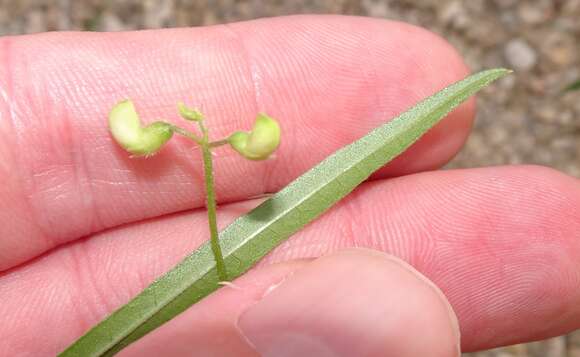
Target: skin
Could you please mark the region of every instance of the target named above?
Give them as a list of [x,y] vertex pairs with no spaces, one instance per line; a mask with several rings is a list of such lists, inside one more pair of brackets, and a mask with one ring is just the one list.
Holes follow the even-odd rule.
[[[216,149],[215,166],[221,226],[258,204],[252,197],[278,189],[335,150],[425,97],[468,74],[460,56],[443,40],[427,31],[404,24],[363,18],[310,16],[271,19],[205,28],[103,34],[53,33],[0,39],[0,302],[0,355],[54,355],[106,315],[124,303],[207,238],[200,152],[178,137],[152,159],[132,159],[113,143],[106,126],[107,112],[121,98],[132,97],[142,118],[149,123],[158,118],[179,122],[174,106],[179,100],[198,101],[216,140],[238,129],[249,129],[257,112],[266,112],[280,121],[284,137],[275,159],[259,163],[242,160],[228,148]],[[542,167],[516,166],[430,172],[452,158],[467,138],[475,112],[473,100],[457,109],[401,157],[377,173],[338,206],[275,250],[255,269],[124,351],[124,355],[170,355],[235,356],[281,355],[279,348],[291,355],[418,355],[455,356],[460,332],[462,350],[469,351],[548,337],[580,328],[580,189],[579,180]]]

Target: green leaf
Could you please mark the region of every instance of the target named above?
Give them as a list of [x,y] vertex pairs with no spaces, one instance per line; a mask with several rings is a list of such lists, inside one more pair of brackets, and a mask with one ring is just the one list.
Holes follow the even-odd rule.
[[[454,84],[421,102],[403,114],[376,129],[357,141],[341,149],[301,176],[249,213],[239,218],[219,234],[229,276],[233,278],[241,275],[274,248],[347,195],[374,172],[404,151],[453,109],[489,83],[509,73],[506,69],[495,69],[478,73]],[[215,263],[208,242],[195,251],[170,271],[158,279],[132,300],[88,332],[61,354],[61,356],[110,356],[172,318],[219,288]]]
[[566,92],[580,90],[580,80],[577,81],[572,83],[564,89],[564,92]]

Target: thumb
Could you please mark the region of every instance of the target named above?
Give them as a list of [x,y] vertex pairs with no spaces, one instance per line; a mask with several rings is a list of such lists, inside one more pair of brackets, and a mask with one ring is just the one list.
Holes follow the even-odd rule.
[[253,306],[246,310],[238,319],[238,326],[248,341],[261,356],[394,356],[398,357],[421,356],[447,357],[460,355],[459,331],[456,317],[445,297],[437,287],[410,266],[397,258],[376,251],[357,249],[341,252],[315,260],[289,277]]

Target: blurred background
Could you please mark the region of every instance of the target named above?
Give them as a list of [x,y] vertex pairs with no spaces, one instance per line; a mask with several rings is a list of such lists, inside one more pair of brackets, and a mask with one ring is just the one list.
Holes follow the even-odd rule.
[[[249,0],[128,0],[107,1],[87,0],[0,0],[0,35],[22,34],[58,30],[113,31],[170,27],[197,26],[300,13],[328,13],[367,16],[404,21],[424,27],[441,35],[453,44],[462,54],[473,71],[499,66],[512,68],[517,72],[478,96],[478,116],[474,130],[465,148],[448,166],[453,168],[526,163],[550,166],[580,179],[580,91],[562,92],[568,85],[580,79],[580,0],[424,0],[420,1],[400,0],[281,0],[271,1]],[[520,345],[465,355],[471,357],[497,356],[506,357],[580,357],[580,331],[569,335],[525,345]]]

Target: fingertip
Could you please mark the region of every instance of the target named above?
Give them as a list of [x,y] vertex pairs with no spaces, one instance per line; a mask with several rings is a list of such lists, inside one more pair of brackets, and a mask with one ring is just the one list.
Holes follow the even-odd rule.
[[252,346],[263,356],[289,356],[306,355],[329,356],[443,356],[459,356],[459,331],[456,317],[444,296],[434,285],[410,266],[398,259],[379,252],[360,249],[351,249],[318,259],[290,276],[256,304],[244,312],[238,322],[239,327]]

